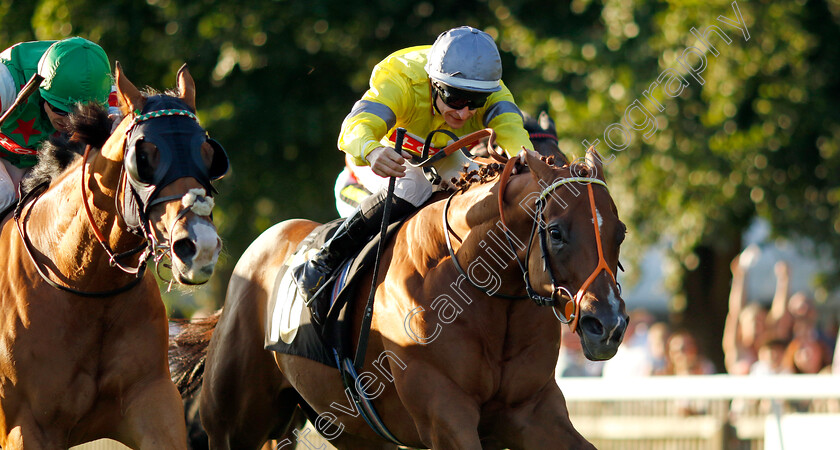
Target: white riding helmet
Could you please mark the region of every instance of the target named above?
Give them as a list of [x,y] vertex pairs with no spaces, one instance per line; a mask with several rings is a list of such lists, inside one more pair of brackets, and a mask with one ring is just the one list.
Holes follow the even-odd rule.
[[439,35],[430,50],[428,60],[425,68],[431,79],[457,89],[478,92],[495,92],[501,89],[500,82],[502,74],[502,66],[498,49],[492,37],[483,31],[467,26],[463,26],[446,31]]

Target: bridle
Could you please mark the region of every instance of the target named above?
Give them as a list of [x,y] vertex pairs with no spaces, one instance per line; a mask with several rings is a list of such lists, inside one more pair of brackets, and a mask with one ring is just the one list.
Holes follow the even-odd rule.
[[[55,288],[80,296],[98,298],[114,296],[125,292],[133,288],[142,281],[146,266],[146,262],[151,253],[150,246],[146,240],[139,246],[126,252],[116,253],[110,247],[101,231],[93,220],[91,211],[87,201],[85,169],[87,163],[87,159],[91,146],[88,145],[83,156],[81,181],[83,205],[86,215],[98,242],[105,250],[109,258],[110,265],[117,268],[126,273],[136,275],[133,279],[126,284],[114,289],[103,291],[84,291],[54,281],[47,275],[41,265],[34,256],[32,250],[32,245],[25,232],[25,220],[31,212],[37,199],[47,190],[49,182],[45,182],[28,192],[18,204],[13,217],[24,247],[38,273],[45,282]],[[138,267],[130,268],[125,266],[118,261],[141,252]],[[26,216],[22,219],[22,209],[27,203],[31,204]]]
[[[475,287],[490,296],[511,299],[531,298],[538,306],[550,306],[561,323],[568,324],[572,332],[576,331],[580,314],[580,305],[583,297],[594,280],[603,270],[607,273],[620,291],[620,287],[604,256],[594,197],[593,184],[607,188],[606,183],[598,178],[588,177],[566,177],[558,180],[543,189],[535,201],[535,208],[531,230],[524,261],[517,256],[515,258],[523,275],[526,296],[512,296],[491,292],[475,283],[466,273],[456,259],[449,237],[451,230],[448,224],[447,213],[452,196],[447,201],[443,212],[446,241],[452,260],[459,272]],[[585,183],[587,187],[590,209],[593,221],[598,257],[598,262],[594,270],[573,296],[568,288],[558,283],[555,277],[546,243],[546,227],[538,224],[545,223],[544,216],[548,196],[559,187],[572,182]],[[527,265],[531,254],[534,238],[539,228],[539,241],[543,260],[552,283],[552,290],[549,297],[540,295],[533,287]],[[502,228],[513,256],[518,254],[512,233],[506,223],[504,212],[504,195],[508,181],[516,164],[516,157],[507,161],[499,181],[499,209]],[[568,298],[563,312],[558,316],[555,308],[557,304],[556,295],[561,292]]]
[[[137,247],[125,252],[117,253],[110,246],[107,239],[95,221],[89,204],[86,185],[88,179],[87,174],[88,158],[92,146],[87,145],[82,159],[81,190],[83,208],[89,224],[98,242],[108,256],[109,264],[125,273],[136,276],[125,285],[106,291],[84,291],[52,281],[34,257],[30,242],[25,233],[25,227],[21,220],[22,209],[30,197],[32,204],[27,213],[31,212],[35,202],[48,186],[48,182],[40,185],[28,193],[19,203],[14,215],[14,219],[25,249],[39,274],[49,285],[61,290],[85,297],[109,297],[125,292],[133,288],[142,281],[149,258],[153,255],[157,271],[160,275],[160,262],[172,251],[169,247],[160,243],[149,220],[142,220],[141,225],[143,242]],[[188,202],[188,194],[153,198],[143,209],[148,209],[156,205],[178,200],[182,201],[183,207],[173,220],[173,224],[197,207],[209,215],[207,204],[212,209],[212,197],[194,194]],[[129,140],[129,135],[138,123],[154,118],[174,116],[187,116],[197,121],[196,116],[190,111],[179,109],[166,109],[135,116],[125,132],[125,142]],[[119,261],[138,253],[140,253],[137,267],[128,267]],[[124,160],[119,184],[128,188]],[[174,226],[170,226],[169,242]],[[118,191],[115,199],[119,203],[120,196]],[[122,215],[118,207],[117,214]],[[200,190],[203,195],[205,190]]]

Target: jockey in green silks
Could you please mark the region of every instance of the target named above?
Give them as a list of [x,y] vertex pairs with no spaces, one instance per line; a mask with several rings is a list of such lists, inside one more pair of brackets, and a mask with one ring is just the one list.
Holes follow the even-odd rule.
[[[489,34],[474,28],[465,26],[448,30],[440,35],[432,46],[411,47],[392,54],[373,68],[369,89],[355,105],[343,122],[337,147],[346,153],[347,167],[343,175],[349,174],[373,194],[362,201],[355,210],[347,211],[349,215],[331,238],[310,261],[292,269],[300,292],[308,305],[316,322],[323,323],[326,302],[312,302],[312,298],[340,263],[365,244],[380,229],[390,176],[396,177],[394,196],[391,200],[391,220],[399,220],[425,203],[434,192],[435,186],[425,176],[421,168],[408,164],[409,153],[394,151],[396,131],[398,127],[406,128],[405,149],[419,156],[426,136],[433,130],[448,130],[463,135],[486,128],[492,128],[496,135],[496,143],[512,156],[523,147],[534,150],[523,124],[523,117],[511,93],[501,81],[502,67],[497,45]],[[440,150],[450,138],[442,133],[437,133],[431,143],[430,155]]]
[[18,185],[26,170],[37,162],[37,148],[53,134],[67,132],[67,116],[76,103],[97,102],[107,105],[112,91],[112,80],[109,60],[103,49],[98,45],[79,36],[57,41],[35,41],[19,43],[0,52],[0,113],[5,112],[14,102],[21,89],[34,74],[38,73],[44,78],[38,90],[29,96],[25,103],[19,105],[0,127],[0,212],[16,202]]

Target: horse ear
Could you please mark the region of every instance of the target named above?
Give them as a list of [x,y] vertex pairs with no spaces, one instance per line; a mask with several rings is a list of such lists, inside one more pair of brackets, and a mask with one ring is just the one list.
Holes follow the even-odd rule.
[[119,99],[123,114],[126,115],[133,111],[139,114],[142,110],[145,103],[145,98],[135,86],[124,74],[120,63],[117,61],[115,64],[115,74],[117,90],[117,94]]
[[603,181],[606,181],[605,176],[603,170],[603,158],[592,145],[586,152],[586,164],[591,168],[594,173],[590,175]]
[[542,160],[539,154],[533,151],[522,149],[525,153],[526,163],[537,180],[543,179],[544,180],[553,180],[555,176],[551,167]]
[[549,116],[546,111],[541,111],[538,118],[538,122],[541,129],[546,130],[550,130],[552,125],[551,120]]
[[176,76],[177,80],[177,86],[180,94],[179,98],[195,111],[196,110],[195,101],[195,97],[196,93],[195,88],[195,83],[190,73],[186,63],[185,62],[179,70]]

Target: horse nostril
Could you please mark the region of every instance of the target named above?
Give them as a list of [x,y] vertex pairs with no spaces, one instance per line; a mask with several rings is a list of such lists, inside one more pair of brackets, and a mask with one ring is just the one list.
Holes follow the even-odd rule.
[[189,239],[185,238],[177,241],[172,245],[173,252],[179,259],[183,261],[187,261],[195,255],[196,251],[196,245]]
[[590,316],[585,316],[580,319],[580,323],[579,325],[584,332],[590,335],[595,336],[602,336],[604,333],[604,328],[600,321],[594,317]]

